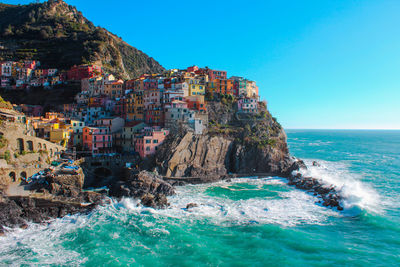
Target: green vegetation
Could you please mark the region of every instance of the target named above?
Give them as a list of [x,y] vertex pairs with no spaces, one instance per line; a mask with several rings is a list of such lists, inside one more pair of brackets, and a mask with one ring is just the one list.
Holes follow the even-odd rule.
[[281,134],[282,128],[271,115],[266,108],[266,102],[261,102],[259,106],[259,112],[256,114],[251,114],[237,113],[235,98],[231,96],[218,95],[217,98],[221,100],[209,101],[209,123],[208,132],[212,135],[221,135],[232,138],[235,143],[248,147],[256,147],[260,149],[264,149],[268,147],[275,147],[281,140]]
[[61,1],[51,0],[43,3],[24,5],[19,6],[0,4],[0,44],[6,48],[0,52],[0,60],[16,60],[33,59],[40,60],[44,67],[55,67],[59,69],[67,69],[74,65],[84,64],[96,62],[102,62],[105,70],[122,78],[135,77],[147,72],[158,72],[163,70],[162,66],[142,52],[124,43],[121,39],[102,28],[96,27],[81,14],[76,8]]
[[0,137],[0,149],[5,147],[6,146],[8,142],[7,143],[7,139],[5,139],[1,134]]
[[11,157],[10,151],[6,150],[3,155],[0,155],[0,158],[5,159],[8,164],[10,163]]

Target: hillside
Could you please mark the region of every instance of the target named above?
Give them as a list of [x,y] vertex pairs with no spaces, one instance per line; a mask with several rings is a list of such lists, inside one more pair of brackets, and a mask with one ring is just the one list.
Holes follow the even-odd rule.
[[159,63],[141,51],[131,46],[115,35],[100,27],[97,27],[83,16],[81,12],[63,1],[52,0],[42,3],[23,5],[10,5],[0,3],[0,60],[38,59],[45,66],[65,69],[77,64],[94,63],[101,65],[105,71],[126,79],[136,77],[144,73],[160,72],[164,69]]

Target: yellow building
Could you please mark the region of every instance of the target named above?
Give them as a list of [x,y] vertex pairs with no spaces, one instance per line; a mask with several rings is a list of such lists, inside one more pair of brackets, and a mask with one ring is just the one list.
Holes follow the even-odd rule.
[[50,142],[52,142],[60,145],[64,147],[66,147],[68,143],[70,135],[70,131],[67,129],[54,129],[50,131]]
[[43,74],[43,70],[41,69],[35,69],[34,71],[35,77],[41,77]]
[[206,87],[205,85],[206,83],[200,78],[191,78],[193,79],[189,79],[189,96],[201,95],[205,95],[205,91]]
[[143,121],[144,119],[144,111],[143,96],[143,92],[139,91],[138,92],[134,92],[130,93],[127,97],[126,102],[127,120],[139,121]]
[[217,83],[215,80],[209,80],[211,81],[207,82],[206,88],[206,92],[211,95],[213,95],[218,92]]

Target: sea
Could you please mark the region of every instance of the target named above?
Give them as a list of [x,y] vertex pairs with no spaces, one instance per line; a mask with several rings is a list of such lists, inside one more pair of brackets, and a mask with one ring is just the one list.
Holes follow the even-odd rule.
[[[162,210],[143,207],[134,199],[124,199],[98,208],[88,215],[72,215],[43,224],[30,224],[27,229],[11,229],[7,235],[0,238],[0,265],[29,266],[229,266],[400,266],[400,131],[340,130],[286,130],[291,154],[304,160],[309,168],[304,174],[322,179],[328,185],[335,185],[343,197],[344,212],[324,207],[317,203],[319,198],[306,192],[287,185],[287,181],[281,177],[241,178],[226,182],[178,187],[176,196],[169,197],[170,207]],[[197,203],[197,207],[186,210],[187,203]],[[316,161],[320,164],[314,167],[312,161]]]

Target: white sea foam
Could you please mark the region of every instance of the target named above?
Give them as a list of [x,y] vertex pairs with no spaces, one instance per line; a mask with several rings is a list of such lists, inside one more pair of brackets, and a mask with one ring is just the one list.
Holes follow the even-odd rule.
[[40,262],[41,265],[63,265],[68,264],[79,265],[85,262],[86,258],[81,258],[77,252],[72,250],[67,249],[62,246],[60,236],[76,230],[77,226],[83,223],[84,224],[85,217],[76,215],[71,217],[66,217],[62,219],[58,219],[49,224],[42,225],[38,224],[29,224],[28,229],[8,229],[11,231],[0,239],[0,263],[8,263],[14,266],[27,265],[31,265],[35,262]]
[[[112,200],[111,204],[99,207],[88,215],[75,215],[55,220],[51,223],[46,225],[30,224],[27,230],[17,229],[13,230],[5,236],[0,237],[0,263],[11,263],[15,265],[30,265],[37,261],[42,265],[82,265],[88,260],[76,250],[65,247],[64,242],[76,237],[76,233],[80,228],[84,231],[98,231],[101,225],[112,222],[121,225],[129,225],[140,231],[156,238],[165,237],[170,235],[168,224],[184,225],[202,223],[208,223],[224,227],[225,226],[256,224],[274,224],[289,227],[304,224],[327,224],[330,216],[341,216],[332,210],[315,205],[316,198],[300,190],[290,188],[289,190],[278,190],[279,197],[274,196],[269,198],[256,197],[248,199],[235,200],[224,197],[211,196],[207,189],[220,187],[234,191],[241,190],[240,186],[244,183],[252,185],[257,190],[266,190],[265,187],[272,186],[287,186],[284,179],[276,178],[268,178],[260,179],[245,178],[241,179],[234,179],[230,182],[220,182],[212,184],[190,185],[177,188],[177,195],[169,197],[170,207],[163,210],[158,210],[142,206],[137,200],[126,198],[119,201]],[[121,232],[109,232],[110,239],[115,240],[122,238]],[[130,245],[151,250],[139,241]],[[187,203],[197,203],[197,207],[186,210]]]
[[[253,179],[248,178],[246,179],[234,179],[231,183],[225,182],[219,182],[214,184],[192,185],[177,188],[177,194],[169,198],[171,205],[169,208],[162,210],[156,210],[136,205],[136,201],[129,199],[124,199],[122,202],[126,208],[137,213],[150,212],[152,216],[159,216],[172,218],[176,218],[182,220],[206,220],[212,223],[220,225],[261,224],[276,224],[284,226],[294,226],[300,224],[322,224],[326,223],[329,216],[337,216],[337,212],[315,205],[316,198],[300,190],[292,190],[279,192],[279,198],[261,198],[257,197],[248,199],[234,200],[228,198],[212,196],[206,193],[207,188],[212,187],[217,187],[228,188],[231,184],[244,183],[256,185],[258,189],[265,185],[272,185],[276,184],[285,185],[285,180],[277,178]],[[199,206],[186,210],[187,203],[195,203]],[[243,189],[231,189],[232,191]]]
[[313,166],[312,163],[315,160],[304,160],[309,170],[301,171],[304,176],[309,176],[320,179],[327,185],[334,185],[344,198],[342,202],[346,211],[351,213],[360,211],[360,209],[378,213],[382,212],[381,201],[379,195],[371,186],[361,181],[362,177],[349,171],[349,166],[341,162],[332,162],[317,160],[320,166]]

